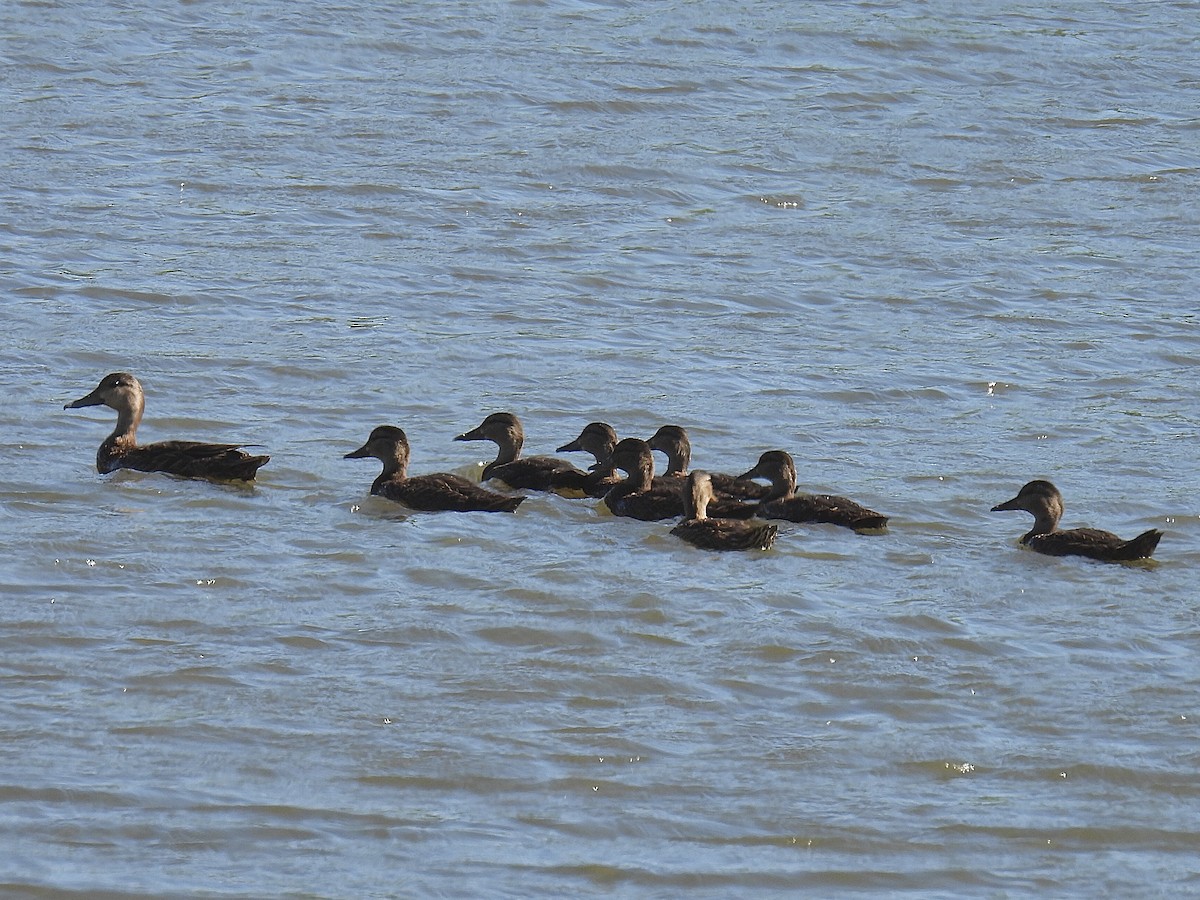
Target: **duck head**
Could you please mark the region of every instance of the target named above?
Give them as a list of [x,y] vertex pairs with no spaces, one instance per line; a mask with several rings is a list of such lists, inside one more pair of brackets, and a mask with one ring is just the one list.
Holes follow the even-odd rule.
[[617,443],[607,461],[598,464],[592,468],[597,478],[611,478],[617,469],[624,471],[628,477],[622,482],[621,490],[627,493],[650,490],[653,480],[653,460],[652,453],[645,441],[635,438],[626,438]]
[[366,442],[359,448],[345,455],[344,459],[355,459],[373,457],[384,463],[384,476],[398,472],[402,478],[406,471],[410,453],[409,443],[405,432],[399,427],[388,425],[382,425],[373,429]]
[[1031,534],[1042,534],[1054,531],[1064,511],[1064,505],[1061,493],[1051,482],[1044,480],[1033,480],[1024,485],[1014,498],[992,507],[992,511],[1002,511],[1021,510],[1031,513],[1035,518],[1035,525]]
[[478,427],[456,436],[455,441],[478,441],[485,440],[495,442],[501,450],[499,461],[506,462],[518,458],[524,442],[523,428],[517,416],[508,412],[499,412],[488,415]]
[[564,452],[581,451],[590,453],[595,459],[598,464],[606,463],[618,442],[614,429],[608,424],[601,422],[594,422],[585,426],[579,436],[574,440],[557,448],[557,452]]
[[139,381],[130,373],[113,373],[104,377],[93,391],[83,397],[64,405],[64,409],[80,408],[101,405],[107,406],[122,413],[132,409],[140,409],[144,403],[143,389]]
[[686,431],[682,426],[674,425],[663,425],[647,442],[649,447],[665,454],[668,459],[668,466],[665,474],[682,476],[687,474],[690,463],[690,440]]
[[141,383],[130,373],[111,373],[103,378],[95,389],[85,396],[64,405],[64,410],[102,405],[118,411],[117,425],[108,442],[134,444],[136,440],[136,431],[142,417],[144,408],[144,395]]
[[769,481],[772,486],[771,492],[765,500],[771,500],[789,496],[794,493],[796,482],[796,469],[792,457],[785,450],[773,450],[762,453],[755,467],[737,477],[741,479],[763,479]]

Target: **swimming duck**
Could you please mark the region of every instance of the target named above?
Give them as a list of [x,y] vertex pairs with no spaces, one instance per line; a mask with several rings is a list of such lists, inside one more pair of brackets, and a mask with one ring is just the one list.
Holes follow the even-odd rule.
[[581,491],[587,496],[597,498],[603,497],[619,480],[611,470],[604,472],[604,467],[618,441],[615,431],[610,425],[602,422],[592,422],[585,426],[578,437],[572,441],[557,448],[557,452],[570,452],[581,451],[590,453],[596,462],[588,473],[573,487]]
[[[664,453],[668,459],[668,466],[663,478],[676,477],[682,479],[687,477],[690,463],[691,446],[688,434],[682,426],[674,425],[663,425],[647,442],[651,449]],[[714,494],[743,499],[763,499],[770,489],[751,480],[740,479],[728,474],[708,472]]]
[[1150,558],[1164,533],[1155,529],[1148,530],[1130,540],[1124,540],[1111,532],[1090,528],[1056,530],[1064,509],[1061,493],[1052,483],[1044,480],[1036,480],[1025,484],[1014,498],[993,507],[991,511],[1025,510],[1035,517],[1034,527],[1021,538],[1021,543],[1038,552],[1054,556],[1077,555],[1105,561],[1128,561]]
[[684,520],[671,529],[671,533],[700,548],[712,550],[735,550],[770,549],[777,535],[778,525],[762,523],[756,524],[743,521],[707,517],[707,507],[714,498],[712,482],[709,475],[701,471],[694,471],[687,476],[684,493],[685,507]]
[[174,440],[138,445],[135,436],[144,412],[144,393],[140,382],[130,373],[113,373],[104,377],[91,393],[63,406],[68,409],[103,405],[118,411],[116,428],[101,445],[96,455],[96,468],[102,475],[123,468],[146,472],[161,472],[183,477],[222,480],[254,480],[257,469],[269,462],[269,455],[253,456],[243,450],[236,444],[221,444]]
[[[557,452],[577,451],[582,450],[592,454],[596,462],[591,468],[591,475],[585,489],[590,497],[603,497],[612,486],[619,480],[612,469],[606,465],[619,440],[612,426],[601,422],[594,422],[587,425],[576,440],[559,448]],[[674,492],[682,488],[682,479],[673,473],[666,476],[652,475],[651,487],[668,492]]]
[[[645,441],[634,438],[627,438],[618,442],[609,459],[599,471],[610,473],[619,468],[629,476],[612,486],[603,499],[614,515],[634,518],[645,521],[655,521],[668,518],[677,518],[685,514],[686,508],[682,487],[684,483],[679,479],[671,479],[667,486],[654,485],[652,452]],[[720,518],[749,518],[755,511],[755,505],[727,500],[712,502],[713,512]]]
[[562,487],[575,487],[584,481],[588,475],[566,461],[546,456],[520,457],[524,442],[523,428],[516,415],[506,412],[489,414],[478,427],[455,437],[455,441],[471,441],[488,440],[498,444],[498,457],[486,466],[482,473],[481,480],[498,479],[514,489],[549,491]]
[[374,428],[364,446],[345,455],[346,459],[373,457],[383,462],[383,470],[372,484],[371,493],[422,511],[471,511],[510,512],[515,510],[525,498],[521,496],[507,496],[490,491],[463,477],[448,473],[438,473],[407,477],[407,470],[410,454],[410,446],[405,432],[399,427],[385,425]]
[[883,529],[887,524],[888,518],[845,497],[830,495],[795,493],[796,473],[794,461],[785,450],[773,450],[763,453],[755,467],[738,477],[745,479],[762,478],[771,481],[771,488],[767,496],[758,505],[758,515],[770,519],[782,519],[803,523],[821,523],[838,525],[858,531]]
[[557,452],[565,452],[582,451],[590,453],[597,463],[603,464],[608,460],[618,441],[615,431],[610,425],[602,422],[592,422],[585,426],[578,437],[572,441],[557,448]]

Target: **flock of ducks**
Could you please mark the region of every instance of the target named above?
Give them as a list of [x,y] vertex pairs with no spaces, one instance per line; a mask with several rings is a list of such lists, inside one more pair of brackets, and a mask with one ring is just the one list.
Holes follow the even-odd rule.
[[[691,447],[684,427],[664,425],[647,441],[634,438],[619,440],[611,426],[597,421],[586,426],[576,439],[558,448],[557,452],[588,452],[596,462],[585,471],[564,460],[547,456],[522,457],[524,435],[520,420],[509,412],[488,415],[479,426],[454,438],[460,441],[490,441],[498,445],[497,457],[482,470],[482,481],[498,481],[513,489],[551,491],[567,496],[601,498],[613,514],[645,521],[680,520],[670,532],[697,547],[714,550],[767,550],[776,540],[777,526],[761,519],[840,525],[861,533],[882,532],[889,519],[845,497],[796,493],[796,465],[787,451],[773,449],[762,454],[754,467],[739,475],[689,471]],[[121,468],[216,480],[252,480],[270,456],[249,454],[237,445],[174,440],[139,445],[135,436],[144,412],[144,392],[138,380],[128,372],[108,374],[90,394],[63,406],[67,409],[103,405],[117,411],[117,426],[97,451],[96,466],[103,475]],[[493,491],[451,472],[408,476],[410,447],[404,430],[387,424],[374,429],[363,446],[345,455],[345,459],[376,458],[383,467],[370,492],[416,510],[513,512],[526,497]],[[1038,480],[1027,483],[1015,497],[994,507],[992,511],[1023,510],[1034,515],[1034,526],[1020,541],[1030,549],[1053,556],[1078,555],[1105,561],[1129,561],[1150,558],[1163,533],[1153,528],[1128,541],[1098,528],[1057,529],[1064,509],[1061,494],[1050,481]],[[663,452],[669,461],[665,475],[654,475],[653,451]]]

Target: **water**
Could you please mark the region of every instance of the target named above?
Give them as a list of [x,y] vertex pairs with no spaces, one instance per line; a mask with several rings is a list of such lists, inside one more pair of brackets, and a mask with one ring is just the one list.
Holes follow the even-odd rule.
[[[896,895],[1200,895],[1195,584],[1200,548],[1195,455],[1197,147],[1194,9],[1187,4],[1021,4],[987,12],[946,1],[916,4],[407,4],[9,4],[5,12],[0,272],[6,334],[0,628],[2,893],[13,896],[215,897]],[[772,446],[793,452],[803,488],[843,492],[894,517],[883,537],[787,524],[770,554],[705,554],[676,542],[665,525],[612,520],[589,502],[533,495],[515,516],[415,515],[366,495],[376,464],[340,459],[380,423],[402,424],[413,441],[413,471],[477,472],[482,448],[450,440],[500,408],[523,417],[530,452],[549,452],[596,418],[643,438],[665,421],[690,427],[696,467],[742,472]],[[111,412],[60,409],[114,369],[136,372],[149,393],[142,437],[242,440],[273,454],[253,489],[92,469]],[[1029,517],[987,512],[1033,476],[1054,479],[1067,497],[1066,525],[1166,530],[1155,565],[1125,567],[1039,557],[1015,546]]]

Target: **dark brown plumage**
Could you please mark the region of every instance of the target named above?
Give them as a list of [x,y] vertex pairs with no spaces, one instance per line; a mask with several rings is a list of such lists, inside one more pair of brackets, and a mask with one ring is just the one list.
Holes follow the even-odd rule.
[[[654,521],[683,516],[686,510],[683,492],[684,480],[672,478],[666,487],[654,484],[652,453],[646,442],[635,438],[627,438],[619,441],[602,470],[609,473],[616,469],[626,472],[628,476],[613,486],[604,497],[605,503],[614,515],[634,518],[645,521]],[[720,518],[749,518],[755,511],[754,505],[725,500],[711,503],[713,511]]]
[[470,441],[489,440],[498,445],[498,456],[484,468],[481,478],[485,480],[496,479],[513,488],[543,491],[571,488],[585,480],[588,475],[566,461],[546,456],[521,457],[524,440],[523,426],[513,413],[502,412],[488,415],[478,427],[455,437],[455,441]]
[[570,476],[562,479],[565,483],[562,489],[572,489],[585,496],[597,498],[604,497],[611,488],[619,480],[611,470],[605,471],[605,465],[618,441],[615,431],[610,425],[600,422],[595,422],[587,424],[578,437],[568,443],[557,448],[557,452],[588,452],[593,456],[595,463],[589,472],[583,473],[583,477]]
[[618,440],[615,430],[608,424],[601,422],[592,422],[585,426],[578,437],[568,443],[557,448],[557,452],[568,452],[581,451],[590,453],[594,458],[596,463],[602,464],[607,461],[616,445]]
[[845,497],[819,494],[799,494],[795,493],[796,479],[795,465],[791,455],[781,449],[764,452],[755,467],[738,477],[745,479],[762,478],[771,481],[771,491],[758,505],[758,515],[770,519],[781,519],[802,523],[819,523],[839,525],[856,531],[879,530],[886,527],[888,518]]
[[[691,459],[691,447],[689,435],[681,425],[663,425],[647,442],[651,449],[665,453],[669,464],[662,478],[687,478]],[[766,497],[770,489],[753,481],[722,473],[709,473],[714,495],[747,500],[756,500]]]
[[490,491],[463,477],[449,473],[437,473],[407,477],[410,449],[404,430],[394,426],[384,425],[375,428],[363,446],[345,455],[346,459],[373,457],[383,462],[383,470],[372,484],[371,493],[422,511],[470,511],[513,512],[525,498],[520,496],[507,496]]
[[707,517],[707,507],[714,497],[710,475],[696,470],[687,476],[684,490],[685,508],[684,519],[672,529],[671,533],[700,548],[711,550],[767,550],[774,544],[778,529],[777,525]]
[[130,373],[113,373],[104,377],[91,393],[63,406],[67,409],[104,405],[117,411],[118,417],[115,429],[101,445],[96,455],[96,468],[102,475],[123,468],[146,472],[160,472],[183,477],[219,480],[254,480],[258,468],[270,461],[267,455],[254,456],[242,450],[238,444],[222,444],[174,440],[138,445],[135,436],[144,412],[144,393],[139,381]]
[[1061,492],[1051,483],[1044,480],[1036,480],[1025,484],[1014,498],[993,507],[992,511],[1022,510],[1031,513],[1035,519],[1033,528],[1021,538],[1021,543],[1038,552],[1054,556],[1077,555],[1104,561],[1130,561],[1150,558],[1163,535],[1161,531],[1152,528],[1129,540],[1125,540],[1110,532],[1091,528],[1057,530],[1064,508]]

